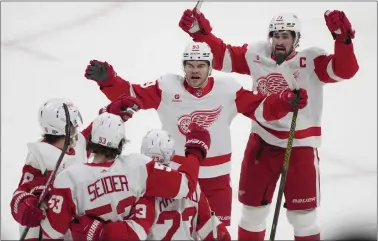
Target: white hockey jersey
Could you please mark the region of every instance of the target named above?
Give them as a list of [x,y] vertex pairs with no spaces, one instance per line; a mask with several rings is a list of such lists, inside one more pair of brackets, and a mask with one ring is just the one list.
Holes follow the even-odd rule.
[[[39,185],[44,185],[47,180],[49,175],[53,170],[61,153],[61,149],[42,141],[39,141],[27,144],[29,151],[27,156],[20,183],[17,189],[14,193],[14,196],[21,192],[30,192]],[[57,172],[58,173],[74,164],[82,164],[87,162],[86,141],[84,137],[81,133],[78,133],[78,139],[74,148],[71,148],[64,156]],[[38,238],[40,231],[39,226],[34,228],[30,228],[26,237],[25,240]],[[20,225],[19,230],[21,235],[26,227]],[[66,233],[65,239],[70,239],[70,234]],[[34,182],[37,178],[41,179],[43,183],[39,182]]]
[[230,173],[231,167],[230,161],[232,152],[231,147],[230,124],[237,113],[241,113],[250,118],[254,118],[255,111],[264,99],[263,95],[254,94],[250,91],[243,89],[235,79],[227,77],[210,77],[206,86],[200,90],[189,87],[183,77],[175,74],[167,74],[162,76],[156,81],[144,83],[143,85],[131,84],[127,81],[117,76],[112,80],[110,86],[101,87],[101,91],[111,100],[115,99],[119,96],[125,93],[136,97],[143,102],[143,108],[148,109],[152,108],[156,109],[162,123],[162,128],[170,133],[175,140],[175,147],[176,155],[173,159],[172,167],[174,167],[174,163],[181,164],[184,154],[186,138],[185,134],[190,123],[195,122],[209,130],[211,137],[211,145],[206,159],[202,161],[199,174],[199,178],[210,178],[225,175]]
[[201,191],[198,184],[196,192],[188,198],[178,199],[172,199],[156,198],[155,210],[156,214],[156,218],[148,236],[147,240],[196,240],[193,238],[199,236],[201,240],[205,240],[209,238],[209,235],[212,235],[213,225],[216,227],[222,223],[215,217],[215,224],[212,224],[210,213],[210,208],[207,200],[205,196]]
[[[328,54],[322,49],[314,47],[297,52],[292,58],[288,59],[284,62],[288,73],[293,75],[299,87],[307,90],[308,96],[308,105],[299,111],[297,120],[293,146],[304,146],[319,147],[321,143],[321,120],[323,104],[323,88],[326,83],[336,83],[353,77],[357,72],[359,68],[355,54],[353,44],[345,44],[334,40],[334,54]],[[212,34],[204,35],[197,31],[194,37],[195,41],[206,42],[210,47],[214,56],[214,69],[226,72],[233,72],[250,75],[254,81],[253,88],[260,93],[269,94],[276,93],[284,89],[288,88],[288,84],[278,69],[275,61],[272,57],[271,45],[268,41],[264,41],[247,44],[240,46],[234,46],[224,43],[222,39],[218,38]],[[266,120],[261,114],[262,110],[256,112],[256,119],[252,123],[252,132],[256,133],[269,144],[286,148],[293,113],[289,113],[282,119],[271,121]]]
[[[89,215],[100,218],[106,221],[121,221],[125,219],[125,222],[138,236],[142,240],[147,237],[147,233],[155,217],[154,207],[154,203],[151,204],[153,212],[150,213],[149,208],[143,204],[137,205],[137,201],[143,196],[160,196],[170,198],[182,198],[189,195],[189,185],[186,175],[161,165],[150,158],[141,154],[132,154],[118,157],[114,162],[108,162],[104,164],[92,164],[74,165],[60,173],[56,178],[49,202],[49,207],[46,212],[47,217],[41,224],[44,234],[51,238],[56,239],[60,238],[68,230],[71,219],[78,215]],[[141,216],[138,222],[127,219],[133,206],[136,205],[134,210]],[[152,214],[150,226],[143,219],[150,218]],[[165,183],[165,186],[161,186],[160,183]]]

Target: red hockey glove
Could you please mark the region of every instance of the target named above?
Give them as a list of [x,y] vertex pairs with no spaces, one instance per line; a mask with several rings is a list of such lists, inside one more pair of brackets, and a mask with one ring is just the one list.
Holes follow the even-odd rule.
[[69,227],[73,241],[77,241],[88,240],[97,241],[102,240],[101,238],[101,234],[105,223],[96,219],[86,216],[81,216],[79,217],[75,217],[75,220],[70,223],[70,227]]
[[353,30],[351,24],[346,16],[344,12],[336,10],[332,11],[326,11],[324,15],[324,16],[326,23],[326,24],[334,39],[334,40],[348,44],[351,43],[351,39],[354,39],[355,35],[355,30]]
[[184,11],[181,19],[179,23],[180,28],[184,30],[186,32],[191,35],[199,31],[201,31],[201,33],[206,35],[211,33],[212,29],[209,20],[207,20],[203,14],[199,12],[195,7],[193,10],[188,9]]
[[99,111],[99,115],[105,112],[111,113],[119,116],[125,121],[126,121],[131,118],[132,118],[133,114],[142,108],[142,103],[137,99],[133,97],[125,95],[122,95],[114,101],[112,102],[107,106],[103,108]]
[[188,133],[186,134],[185,155],[188,156],[188,154],[192,154],[197,156],[199,160],[206,158],[211,142],[211,138],[209,132],[195,123],[191,123],[188,129],[189,129]]
[[35,227],[39,226],[41,221],[45,218],[44,212],[38,207],[37,208],[38,197],[32,194],[25,192],[20,192],[13,197],[11,201],[11,212],[14,219],[21,225],[31,227]]
[[279,99],[282,103],[283,108],[289,112],[293,111],[295,106],[298,105],[298,109],[302,109],[307,106],[308,97],[307,92],[306,90],[301,88],[297,91],[299,91],[299,96],[298,96],[289,88],[287,88],[279,93]]
[[101,87],[109,86],[112,79],[116,77],[116,73],[111,65],[106,62],[102,62],[97,60],[91,60],[85,71],[85,75],[84,76],[88,79],[96,81]]

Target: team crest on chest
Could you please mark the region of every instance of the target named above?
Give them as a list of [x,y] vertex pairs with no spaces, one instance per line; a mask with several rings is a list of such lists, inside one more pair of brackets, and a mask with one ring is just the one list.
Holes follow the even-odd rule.
[[200,126],[204,128],[207,128],[213,124],[218,118],[220,114],[223,107],[222,105],[218,107],[218,108],[210,110],[205,110],[193,111],[192,113],[188,114],[181,115],[178,119],[178,128],[180,132],[184,135],[186,135],[187,134],[189,125],[194,122],[195,123]]
[[271,94],[279,92],[289,87],[283,76],[279,73],[272,73],[266,76],[261,76],[261,77],[257,79],[257,89],[259,93],[270,95]]
[[[288,86],[288,85],[282,74],[278,73],[272,73],[266,76],[261,76],[261,77],[257,79],[257,89],[259,93],[270,95],[271,94],[279,92],[289,87]],[[293,74],[295,80],[298,80],[299,76],[299,72],[297,69]]]

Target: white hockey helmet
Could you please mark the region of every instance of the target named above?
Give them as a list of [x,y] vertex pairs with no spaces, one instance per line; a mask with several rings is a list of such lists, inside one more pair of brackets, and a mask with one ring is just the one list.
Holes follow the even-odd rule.
[[91,142],[97,144],[107,147],[115,149],[119,148],[119,145],[122,140],[126,141],[125,128],[124,121],[119,116],[106,112],[100,115],[93,121],[91,133]]
[[144,137],[142,141],[141,149],[141,153],[145,155],[154,159],[155,161],[167,166],[168,166],[175,152],[174,149],[174,141],[170,135],[166,131],[162,130],[154,129],[156,130],[150,130]]
[[[63,106],[63,102],[67,105],[70,117],[70,121],[72,125],[76,128],[80,127],[83,124],[82,117],[77,107],[73,105],[73,104],[70,100],[62,99],[50,99],[43,104],[39,109],[38,116],[39,123],[42,129],[44,134],[48,134],[58,136],[62,135],[63,136],[65,135],[66,117],[65,112]],[[71,133],[72,136],[76,133]]]
[[206,43],[202,42],[190,42],[186,47],[183,53],[182,60],[182,62],[187,61],[200,60],[205,61],[209,61],[210,69],[211,70],[213,63],[213,54],[210,47]]
[[271,38],[273,33],[277,31],[283,31],[281,30],[291,31],[295,32],[295,38],[293,43],[293,47],[295,48],[299,46],[299,41],[301,33],[301,24],[298,18],[295,14],[289,13],[282,13],[284,14],[279,14],[273,17],[270,22],[269,26],[268,35],[268,39],[270,39]]

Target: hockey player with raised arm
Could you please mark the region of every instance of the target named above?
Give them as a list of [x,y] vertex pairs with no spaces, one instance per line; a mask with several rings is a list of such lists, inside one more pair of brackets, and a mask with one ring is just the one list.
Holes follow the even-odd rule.
[[[162,124],[162,128],[170,133],[175,140],[175,155],[171,163],[172,168],[182,163],[184,159],[185,136],[191,123],[195,123],[209,130],[213,142],[206,158],[201,164],[198,182],[202,190],[208,199],[211,208],[217,216],[226,226],[230,225],[231,215],[232,190],[230,185],[231,149],[230,124],[235,116],[240,113],[252,119],[262,115],[267,119],[272,121],[280,119],[293,111],[292,103],[295,98],[290,88],[268,97],[262,94],[256,94],[242,88],[238,82],[229,77],[210,77],[213,66],[213,55],[207,44],[190,42],[183,53],[182,62],[186,77],[174,74],[165,74],[156,80],[142,84],[133,84],[117,75],[109,63],[91,60],[85,72],[85,77],[95,81],[108,99],[112,100],[123,94],[134,96],[142,102],[144,109],[156,109]],[[303,108],[307,103],[307,92],[302,88],[300,91],[299,108]]]
[[[189,176],[156,163],[150,158],[142,154],[120,155],[126,140],[123,120],[118,116],[112,114],[104,113],[93,122],[92,130],[88,139],[87,150],[94,154],[93,162],[84,164],[72,165],[58,174],[55,181],[51,192],[45,219],[41,221],[41,227],[45,236],[52,239],[59,239],[70,229],[73,240],[144,240],[155,218],[154,205],[154,198],[150,199],[140,197],[157,196],[169,198],[182,198],[191,194],[190,189],[194,189],[198,183],[190,183]],[[210,134],[204,129],[192,123],[186,136],[185,154],[188,162],[182,166],[189,166],[194,170],[193,174],[198,176],[199,162],[206,156],[210,143]],[[77,220],[71,221],[73,217]],[[194,184],[194,188],[189,187]]]
[[[317,149],[320,145],[321,133],[321,120],[323,101],[323,88],[326,84],[342,82],[353,77],[357,72],[359,68],[354,52],[352,40],[356,36],[346,15],[340,11],[327,11],[324,15],[326,24],[333,37],[334,54],[327,54],[324,50],[314,47],[299,51],[297,50],[301,36],[301,27],[299,19],[293,14],[281,14],[274,16],[267,28],[267,35],[264,41],[235,46],[226,43],[212,33],[212,28],[205,16],[196,9],[187,10],[183,14],[179,26],[192,37],[194,41],[208,43],[214,55],[214,68],[221,71],[251,75],[254,81],[253,89],[261,93],[270,95],[284,91],[289,87],[279,70],[278,64],[282,66],[292,74],[300,87],[307,90],[309,98],[309,105],[299,111],[290,162],[288,170],[285,188],[285,195],[288,220],[294,228],[295,240],[320,240],[320,231],[316,222],[316,210],[320,201],[319,170],[318,166],[319,160]],[[293,114],[290,113],[281,119],[272,121],[261,115],[256,116],[252,123],[252,131],[246,148],[242,165],[239,186],[239,201],[243,204],[241,220],[239,224],[238,240],[264,240],[266,226],[266,222],[277,180],[282,169],[290,126]]]
[[[13,195],[10,205],[12,216],[20,225],[20,234],[24,231],[25,226],[31,227],[28,232],[25,240],[35,239],[39,237],[39,225],[44,215],[42,211],[36,205],[40,194],[45,187],[46,183],[58,160],[64,145],[66,118],[63,106],[63,102],[67,105],[69,112],[71,123],[71,133],[70,144],[68,150],[65,154],[57,173],[69,166],[76,163],[87,163],[86,140],[91,130],[92,124],[80,132],[79,131],[82,124],[82,118],[78,109],[71,101],[63,99],[49,99],[39,108],[38,115],[39,124],[43,132],[43,139],[27,144],[29,151],[27,155],[25,164],[22,170],[22,175],[18,186]],[[133,113],[121,111],[131,106],[136,111],[135,105],[141,105],[135,98],[124,96],[109,104],[106,108],[102,108],[99,112],[107,111],[119,115],[125,120],[131,117]]]
[[[157,197],[155,206],[156,216],[154,223],[148,235],[148,240],[196,240],[194,236],[198,235],[201,240],[215,240],[213,236],[213,225],[217,232],[216,240],[223,241],[227,241],[232,240],[224,224],[215,217],[215,223],[212,222],[210,215],[211,211],[206,197],[197,183],[197,190],[191,195],[181,199],[169,199]],[[169,167],[175,152],[174,147],[174,140],[165,130],[151,130],[143,138],[141,149],[141,153],[151,158],[155,161],[165,166]]]

